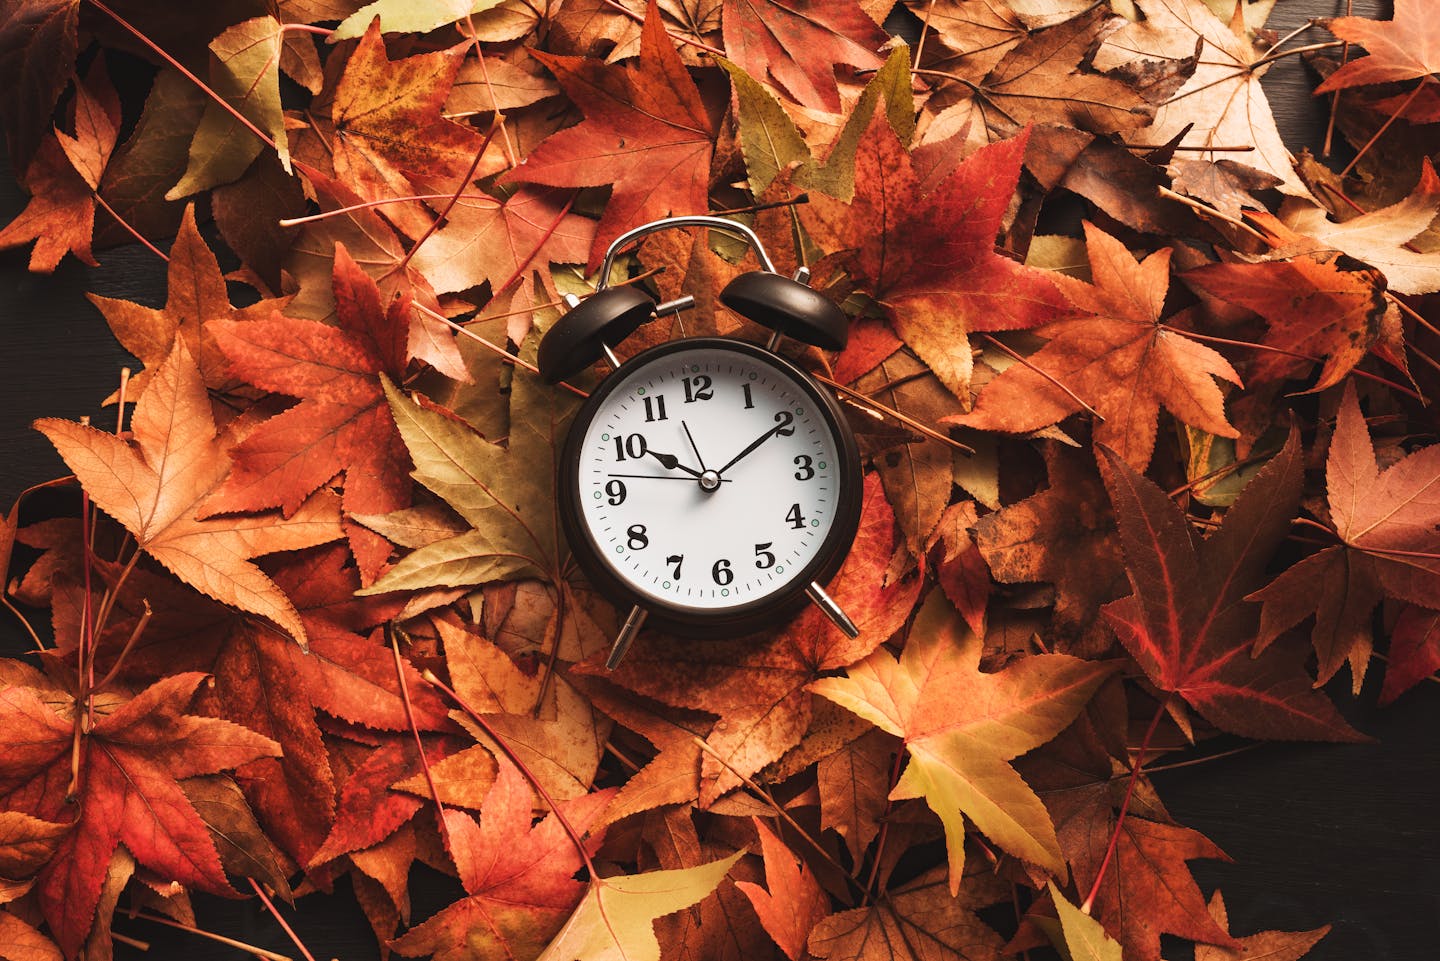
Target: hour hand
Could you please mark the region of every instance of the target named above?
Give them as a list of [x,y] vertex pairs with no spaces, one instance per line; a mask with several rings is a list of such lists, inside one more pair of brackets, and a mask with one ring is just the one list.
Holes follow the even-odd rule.
[[680,470],[697,478],[701,477],[701,472],[680,463],[675,455],[660,452],[647,448],[646,453],[656,458],[665,469],[672,470]]

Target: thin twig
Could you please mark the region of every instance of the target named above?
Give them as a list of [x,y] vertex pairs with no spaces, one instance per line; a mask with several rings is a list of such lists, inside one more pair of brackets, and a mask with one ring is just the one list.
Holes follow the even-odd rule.
[[290,925],[283,917],[262,887],[254,878],[247,878],[250,885],[265,906],[307,961],[315,961],[313,956]]
[[98,190],[91,190],[95,201],[124,229],[129,233],[140,243],[168,264],[170,259],[168,255],[148,239],[141,232],[122,217],[101,195]]
[[1162,186],[1157,189],[1161,196],[1189,207],[1207,216],[1212,217],[1235,227],[1267,244],[1269,240],[1265,235],[1249,224],[1242,220],[1171,189]]
[[385,272],[387,277],[406,268],[424,243],[431,238],[444,222],[460,199],[466,187],[470,185],[481,160],[493,139],[497,127],[492,123],[491,129],[487,133],[478,148],[466,173],[461,179],[456,190],[421,235],[399,261]]
[[267,961],[295,961],[291,957],[189,925],[183,924],[161,916],[142,911],[130,911],[129,916],[183,931],[227,945],[252,954]]
[[1020,364],[1043,378],[1061,390],[1083,409],[1100,422],[1104,422],[1105,418],[1094,408],[1077,395],[1074,391],[1051,374],[1039,368],[1028,359],[988,333],[980,335],[986,340]]
[[[539,368],[486,338],[447,318],[438,312],[415,300],[413,306],[429,316],[443,323],[455,331],[475,341],[513,364],[539,375]],[[588,393],[563,381],[557,385],[581,397],[589,397]]]
[[[725,56],[725,51],[698,40],[674,33],[667,28],[665,32],[674,41],[692,46],[717,56]],[[632,11],[616,0],[602,0],[605,4],[628,17],[637,23],[644,24],[644,17]]]
[[[421,194],[372,200],[301,217],[280,219],[275,223],[282,228],[295,227],[362,210],[400,203],[406,203],[416,201],[449,200],[457,197],[452,192],[443,194]],[[497,208],[503,205],[491,195],[483,194],[462,194],[457,198],[473,202],[487,203]]]
[[821,374],[817,373],[813,375],[816,380],[842,393],[848,398],[885,416],[893,418],[932,439],[937,440],[963,452],[973,454],[975,449],[943,433],[875,400],[867,395]]
[[1358,163],[1365,155],[1411,105],[1425,87],[1428,81],[1428,76],[1422,79],[1400,107],[1396,110],[1357,153],[1339,175],[1342,180],[1349,175]]
[[1088,915],[1098,894],[1105,875],[1117,848],[1120,836],[1149,745],[1168,707],[1170,694],[1159,703],[1133,761],[1129,781],[1106,852],[1101,862],[1089,892],[1080,907],[1081,911]]

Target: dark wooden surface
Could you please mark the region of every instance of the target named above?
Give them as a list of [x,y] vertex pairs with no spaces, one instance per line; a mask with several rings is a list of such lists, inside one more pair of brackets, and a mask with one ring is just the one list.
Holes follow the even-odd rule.
[[[1366,746],[1268,744],[1225,758],[1156,775],[1158,790],[1178,821],[1204,832],[1231,855],[1233,863],[1198,862],[1196,872],[1207,892],[1218,885],[1225,893],[1234,933],[1335,925],[1331,935],[1308,956],[1315,961],[1420,961],[1440,957],[1440,685],[1427,682],[1389,709],[1376,708],[1374,683],[1356,700],[1343,691],[1333,692],[1352,723],[1378,740]],[[24,487],[64,472],[59,458],[29,424],[35,417],[95,415],[97,425],[111,422],[98,403],[115,387],[120,367],[132,362],[116,344],[98,313],[85,298],[86,291],[158,306],[164,302],[165,267],[153,254],[134,246],[100,252],[101,267],[86,269],[69,258],[52,277],[29,275],[24,252],[0,253],[0,510]],[[344,891],[305,900],[291,917],[319,958],[375,959],[374,939],[352,898]],[[1288,144],[1317,144],[1323,131],[1324,112],[1308,93],[1313,82],[1297,59],[1279,62],[1265,81],[1282,132]],[[278,927],[255,903],[205,900],[199,905],[201,925],[273,950],[295,954]],[[120,919],[116,930],[154,943],[149,958],[238,959],[245,953],[145,923]],[[1280,0],[1270,25],[1283,34],[1311,17],[1344,14],[1347,0]],[[418,880],[415,918],[425,918],[450,896],[449,886],[432,876]],[[0,178],[0,222],[7,222],[25,201],[8,174]],[[0,617],[0,653],[22,651],[25,639],[6,614]],[[1389,17],[1389,5],[1378,0],[1354,0],[1357,15]],[[30,517],[69,508],[64,498],[39,499]]]

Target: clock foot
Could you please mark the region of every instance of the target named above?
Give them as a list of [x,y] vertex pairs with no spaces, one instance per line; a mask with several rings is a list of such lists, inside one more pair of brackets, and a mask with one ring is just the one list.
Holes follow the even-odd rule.
[[606,662],[606,670],[613,670],[619,666],[635,637],[639,632],[648,614],[646,610],[638,606],[633,606],[614,641]]
[[817,582],[811,582],[806,588],[806,593],[809,598],[831,622],[849,637],[854,638],[858,636],[860,632],[858,627],[854,623]]

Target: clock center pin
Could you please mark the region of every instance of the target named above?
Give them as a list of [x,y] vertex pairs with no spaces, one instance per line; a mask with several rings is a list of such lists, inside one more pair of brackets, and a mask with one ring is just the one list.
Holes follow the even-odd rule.
[[704,471],[699,477],[699,484],[702,489],[707,492],[712,492],[718,489],[721,484],[721,478],[718,472],[712,469]]

